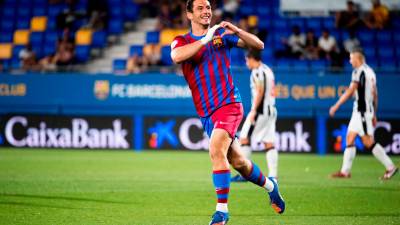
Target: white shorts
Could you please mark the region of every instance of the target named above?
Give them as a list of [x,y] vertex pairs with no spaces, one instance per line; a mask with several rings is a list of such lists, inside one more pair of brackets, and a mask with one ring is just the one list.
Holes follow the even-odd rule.
[[240,133],[240,138],[248,138],[251,142],[256,143],[264,142],[265,143],[274,143],[275,139],[276,123],[277,115],[277,111],[275,107],[270,107],[270,113],[264,114],[257,114],[255,123],[253,125],[247,118],[243,125],[242,129]]
[[369,112],[363,113],[363,114],[357,111],[353,111],[348,127],[348,131],[351,131],[356,133],[360,136],[364,136],[366,135],[373,136],[373,132],[374,130],[372,121],[373,119],[373,114]]

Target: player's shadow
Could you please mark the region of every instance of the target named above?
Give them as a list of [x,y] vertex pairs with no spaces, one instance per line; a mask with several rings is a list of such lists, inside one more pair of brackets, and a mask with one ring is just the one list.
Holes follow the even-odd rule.
[[[76,197],[62,196],[49,196],[39,195],[17,194],[10,194],[0,193],[0,197],[11,197],[27,199],[32,199],[53,200],[62,200],[69,201],[90,202],[95,203],[116,204],[135,204],[131,202],[126,202],[116,201],[106,200],[87,198]],[[73,207],[53,205],[34,203],[23,202],[9,201],[2,201],[0,198],[0,204],[15,205],[24,205],[29,206],[48,207],[56,208],[69,209],[77,209]]]

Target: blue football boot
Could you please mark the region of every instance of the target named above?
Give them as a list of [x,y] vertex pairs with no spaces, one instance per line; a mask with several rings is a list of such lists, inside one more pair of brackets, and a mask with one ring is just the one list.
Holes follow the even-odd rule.
[[282,197],[279,192],[278,188],[278,184],[276,182],[274,178],[270,177],[267,179],[271,180],[274,185],[274,187],[273,191],[268,193],[270,198],[270,202],[272,207],[277,213],[282,214],[285,210],[285,203]]
[[244,177],[239,174],[237,174],[237,175],[231,178],[231,182],[247,182],[247,181]]
[[210,221],[209,225],[226,225],[229,219],[229,214],[227,213],[219,212],[221,211],[217,211],[213,214],[211,222]]

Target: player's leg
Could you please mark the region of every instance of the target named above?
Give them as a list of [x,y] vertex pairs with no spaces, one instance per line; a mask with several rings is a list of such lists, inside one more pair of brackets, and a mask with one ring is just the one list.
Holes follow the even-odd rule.
[[[248,159],[252,158],[251,157],[251,154],[252,152],[250,138],[251,140],[251,135],[254,129],[254,125],[249,121],[251,120],[246,119],[242,127],[242,129],[240,133],[240,145],[241,153]],[[233,182],[244,182],[248,181],[242,176],[241,177],[240,173],[231,178],[232,183]]]
[[361,116],[359,112],[353,112],[349,123],[348,128],[346,139],[346,147],[344,151],[343,158],[343,160],[341,170],[336,173],[332,174],[332,177],[339,178],[350,178],[351,176],[351,170],[353,162],[354,159],[356,155],[355,140],[357,136],[362,131]]
[[228,159],[232,166],[244,177],[249,181],[261,187],[262,187],[268,191],[272,206],[277,213],[283,213],[285,209],[285,203],[279,192],[277,182],[272,178],[266,178],[256,164],[252,162],[243,155],[240,150],[240,145],[235,139],[232,143],[230,148],[228,152]]
[[271,106],[271,113],[268,117],[266,123],[266,128],[263,140],[266,152],[266,158],[268,169],[268,177],[270,177],[277,178],[278,174],[278,153],[277,148],[276,150],[274,146],[276,127],[276,123],[277,113],[275,108]]
[[383,147],[378,143],[374,141],[373,132],[372,116],[371,115],[367,115],[366,119],[364,121],[364,134],[361,138],[363,143],[366,148],[371,150],[376,159],[384,166],[386,170],[384,174],[381,178],[384,179],[389,179],[394,175],[397,173],[398,169],[394,164],[387,154]]

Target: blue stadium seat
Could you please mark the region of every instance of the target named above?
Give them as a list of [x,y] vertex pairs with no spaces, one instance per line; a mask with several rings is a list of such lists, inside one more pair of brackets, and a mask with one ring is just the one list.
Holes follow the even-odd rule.
[[159,43],[159,41],[160,33],[157,31],[149,31],[151,32],[147,32],[146,35],[146,43],[155,43],[153,44]]
[[36,58],[40,59],[41,58],[45,55],[43,55],[43,50],[41,45],[32,45],[32,50],[35,52]]
[[20,18],[26,18],[24,17],[30,18],[31,16],[31,9],[28,5],[28,7],[24,6],[19,6],[19,8],[17,10],[17,17]]
[[11,32],[0,32],[0,43],[12,43],[13,41],[13,33]]
[[265,48],[262,52],[262,60],[267,63],[271,62],[272,60],[273,62],[273,52],[271,48]]
[[325,17],[327,18],[323,18],[322,21],[322,26],[327,29],[330,30],[336,29],[335,28],[335,18],[333,17]]
[[375,36],[373,31],[367,30],[360,30],[357,34],[357,36],[360,41],[362,45],[363,46],[370,45],[374,45],[375,40]]
[[50,4],[48,10],[48,15],[50,18],[55,19],[57,15],[63,11],[65,9],[67,9],[67,5],[63,4]]
[[173,64],[170,54],[171,54],[171,50],[170,46],[163,46],[161,49],[161,61],[163,65],[171,65]]
[[293,60],[289,59],[279,59],[281,60],[276,60],[274,66],[275,68],[274,69],[278,71],[291,71],[293,67]]
[[390,44],[388,45],[392,44],[392,32],[390,31],[379,31],[379,33],[380,34],[376,35],[376,39],[379,45],[383,45],[383,44],[385,45]]
[[30,37],[30,42],[32,45],[32,46],[36,45],[40,45],[41,46],[43,42],[44,36],[43,37],[43,32],[31,32]]
[[56,51],[56,45],[55,43],[53,44],[47,44],[43,46],[43,54],[44,56],[48,56],[53,55]]
[[379,57],[384,60],[387,59],[387,60],[391,59],[395,57],[395,53],[393,48],[387,48],[379,47],[378,49],[377,47]]
[[14,20],[12,19],[7,19],[5,18],[1,21],[0,26],[0,30],[6,33],[11,33],[14,29]]
[[296,71],[305,72],[307,72],[309,69],[309,61],[307,60],[294,60],[292,63],[292,69]]
[[123,11],[121,6],[113,6],[115,7],[111,7],[109,10],[111,20],[112,19],[116,19],[114,18],[118,19],[123,17]]
[[125,59],[114,59],[113,62],[113,71],[124,71],[126,68],[127,60]]
[[321,59],[319,60],[314,60],[310,61],[310,69],[313,70],[318,70],[325,69],[327,67],[328,63],[326,60]]
[[136,21],[138,18],[139,12],[139,8],[137,4],[132,1],[128,0],[129,1],[125,1],[123,9],[124,13],[124,19],[130,21]]
[[16,9],[14,5],[9,5],[5,4],[3,9],[2,10],[2,16],[3,20],[5,18],[11,19],[15,17],[16,13]]
[[141,45],[133,45],[130,47],[129,56],[132,56],[136,54],[136,55],[141,56],[143,55],[143,46]]
[[16,45],[14,46],[13,47],[12,58],[15,59],[19,59],[19,52],[26,47],[22,45]]
[[93,33],[92,40],[92,47],[97,48],[104,48],[106,46],[107,42],[106,32],[104,31],[97,31]]
[[242,16],[254,15],[255,14],[255,10],[252,4],[242,4],[244,3],[240,4],[239,10],[239,14]]
[[363,50],[364,53],[367,58],[375,58],[376,56],[376,50],[374,46],[373,46],[368,45],[364,47]]
[[23,17],[19,18],[17,23],[16,24],[16,28],[19,29],[30,29],[30,17]]
[[390,58],[384,59],[386,58],[381,58],[379,62],[380,68],[381,70],[385,71],[389,71],[391,72],[396,71],[398,66],[396,58]]
[[77,45],[75,48],[75,57],[76,61],[80,63],[88,61],[90,57],[90,46],[86,45]]
[[35,3],[32,13],[33,16],[43,16],[47,15],[47,5],[43,4],[45,5],[36,5]]
[[121,34],[123,31],[123,23],[122,19],[112,19],[109,21],[108,28],[108,32],[111,34]]
[[265,4],[261,4],[256,7],[256,12],[259,17],[263,19],[267,19],[271,17],[271,12],[272,12],[270,7],[266,6]]
[[78,11],[86,11],[88,6],[88,0],[80,0],[75,4],[74,9]]
[[299,29],[304,29],[305,27],[305,20],[303,18],[299,17],[294,17],[296,18],[292,18],[288,20],[289,26],[292,27],[295,25],[299,26],[301,28]]
[[44,37],[45,41],[44,40],[45,44],[46,45],[55,45],[58,39],[58,33],[55,31],[47,31],[45,34],[45,39]]
[[233,66],[244,66],[245,64],[245,55],[244,50],[237,48],[232,48],[230,52],[231,56],[231,62]]
[[270,29],[272,25],[271,20],[269,19],[262,19],[260,18],[258,22],[258,28],[261,29]]
[[307,28],[312,29],[314,29],[314,31],[321,30],[321,22],[320,18],[311,18],[307,20],[306,21]]

